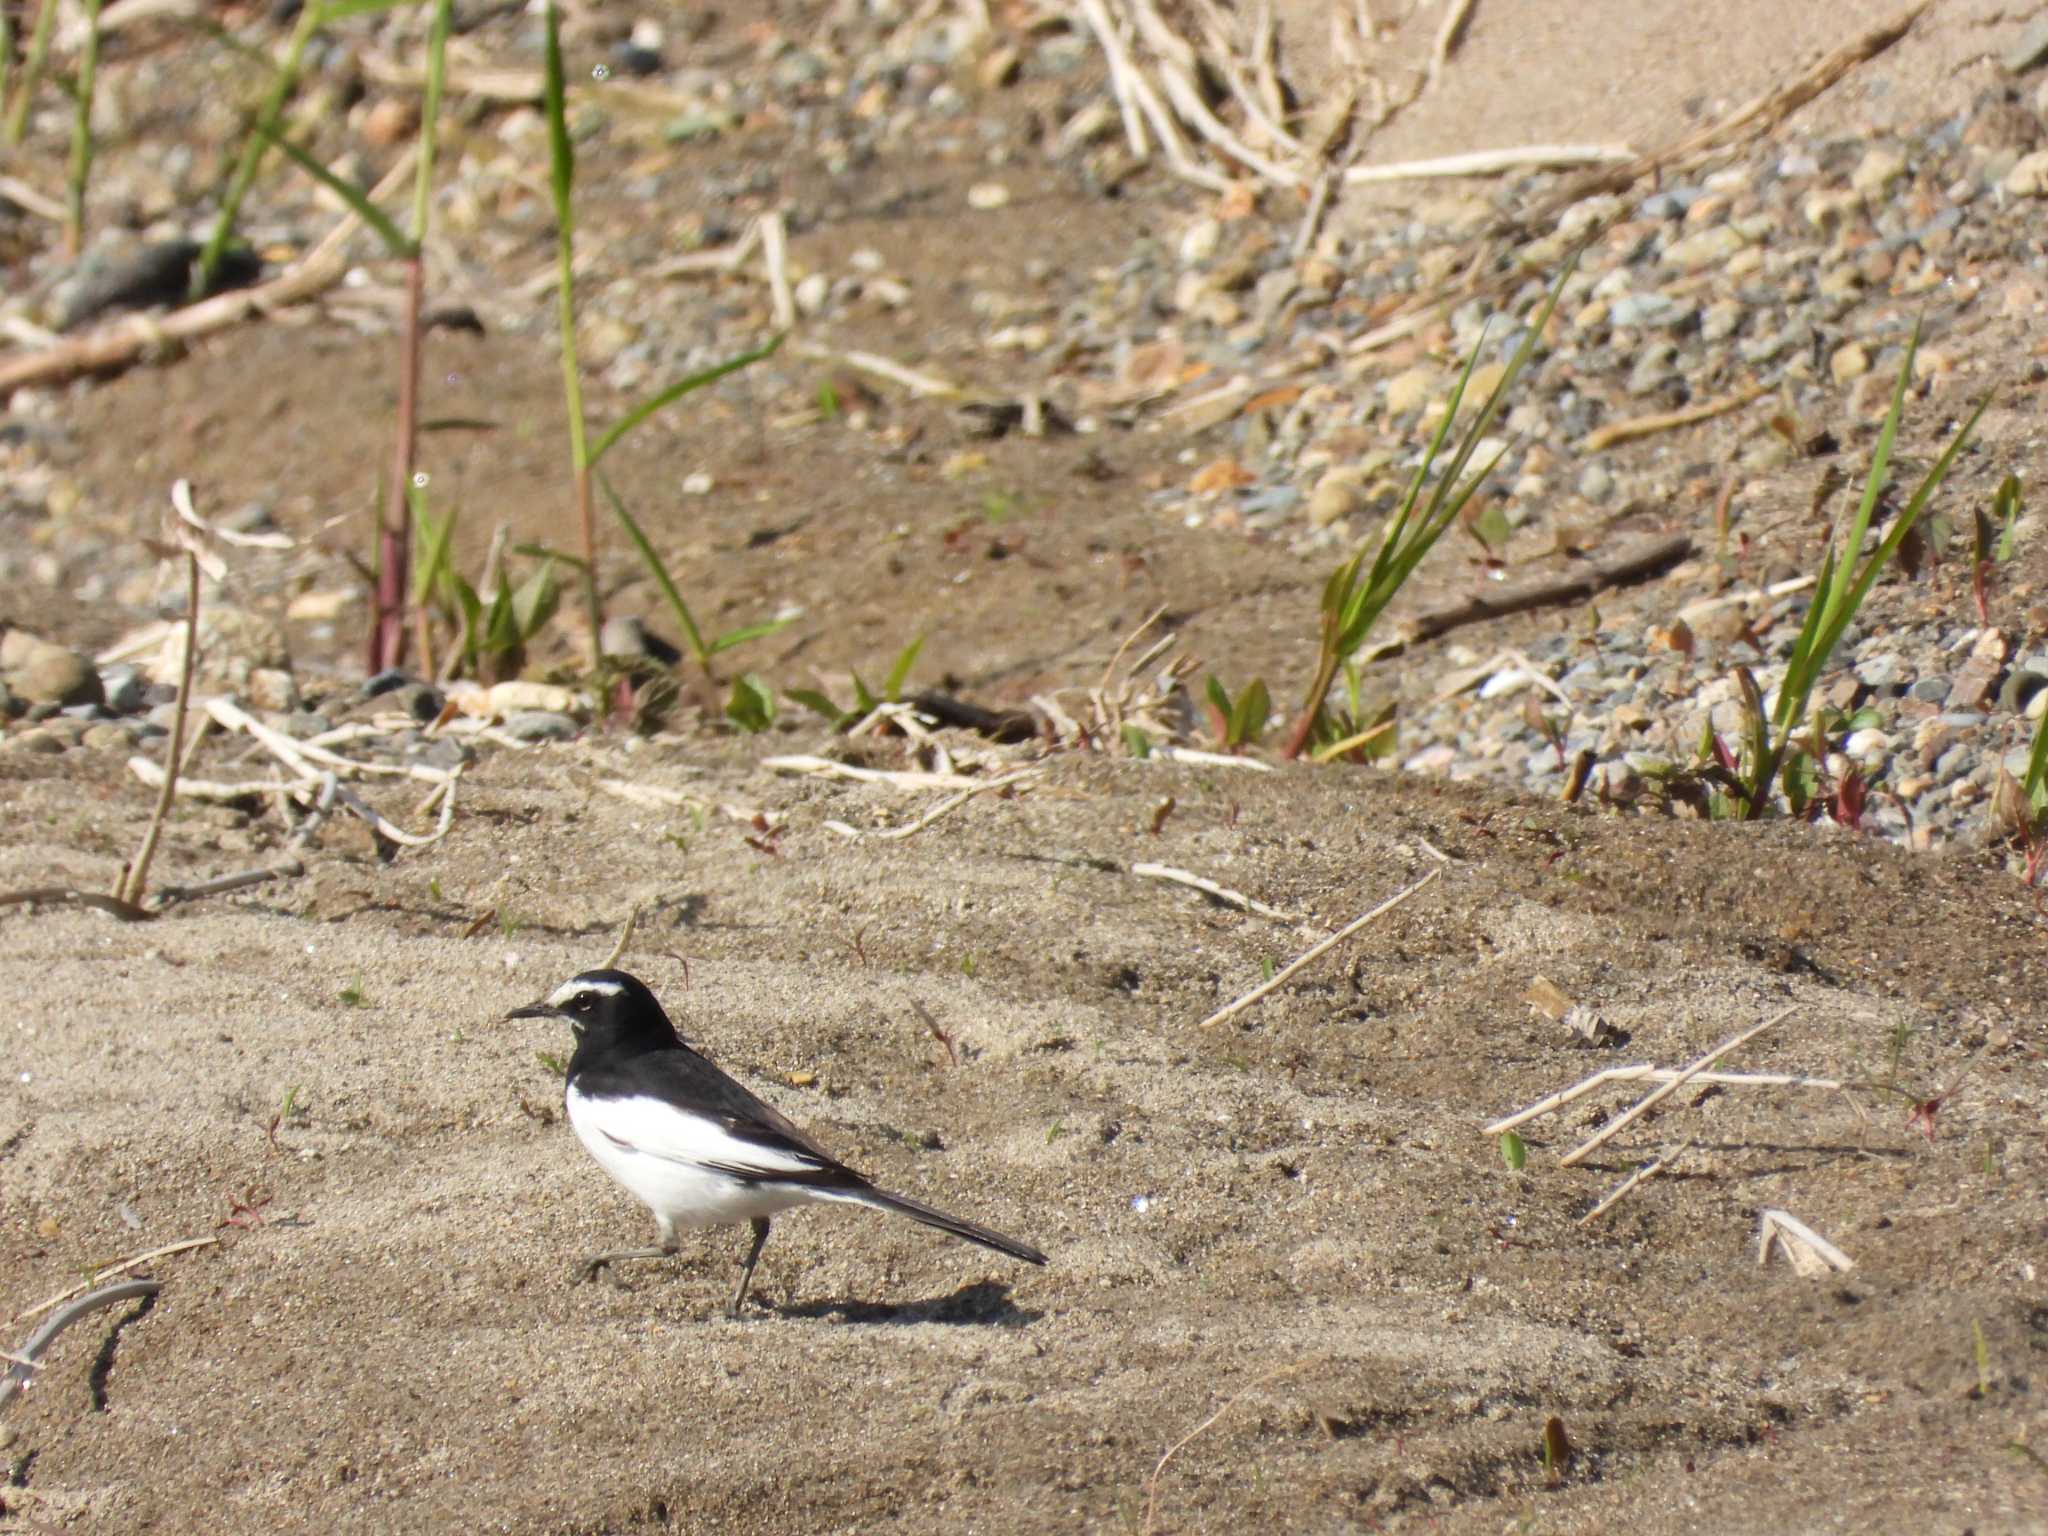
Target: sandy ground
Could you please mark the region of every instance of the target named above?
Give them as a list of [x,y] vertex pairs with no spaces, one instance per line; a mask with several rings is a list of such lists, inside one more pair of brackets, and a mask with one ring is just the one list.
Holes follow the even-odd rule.
[[[301,880],[128,927],[78,911],[0,911],[0,1301],[9,1317],[116,1257],[195,1237],[219,1242],[156,1264],[158,1298],[78,1325],[0,1422],[0,1531],[1444,1531],[2041,1530],[2048,1501],[2045,987],[2039,904],[1982,853],[1910,856],[1829,831],[1630,818],[1392,776],[1055,758],[1023,795],[974,800],[907,841],[845,840],[822,823],[900,824],[928,798],[774,775],[763,756],[846,746],[795,723],[750,744],[706,733],[487,754],[444,843],[385,865],[337,828]],[[927,664],[977,694],[1085,682],[1154,603],[1176,604],[1200,645],[1281,677],[1304,668],[1303,606],[1324,572],[1281,549],[1158,529],[1117,490],[1169,460],[1156,444],[1108,444],[1111,490],[1083,476],[1084,444],[989,445],[1002,478],[1035,497],[1017,559],[877,540],[877,528],[958,515],[959,494],[871,453],[749,436],[744,392],[707,422],[726,496],[680,534],[729,624],[794,598],[810,615],[766,670],[882,668],[907,635],[930,628]],[[544,1053],[566,1054],[566,1032],[498,1018],[605,955],[635,905],[645,913],[628,956],[696,1043],[881,1182],[1036,1242],[1053,1260],[1040,1272],[868,1213],[800,1212],[778,1223],[743,1320],[720,1315],[742,1239],[719,1230],[610,1286],[571,1283],[582,1255],[644,1237],[645,1217],[574,1145]],[[212,455],[220,503],[266,493],[301,534],[356,494],[385,410],[368,341],[258,327],[79,395],[77,477],[119,524],[156,495],[182,444]],[[1689,43],[1677,8],[1574,8],[1624,42],[1597,60],[1656,93],[1568,85],[1565,7],[1482,4],[1442,94],[1386,144],[1389,157],[1546,136],[1657,136],[1694,95],[1742,100],[1781,57],[1827,41],[1820,10],[1729,4]],[[139,836],[149,799],[116,760],[0,757],[0,887],[106,883]],[[550,359],[498,336],[438,354],[513,429],[436,470],[525,532],[559,511]],[[1576,1169],[1557,1161],[1636,1090],[1614,1089],[1527,1128],[1528,1166],[1510,1173],[1487,1121],[1607,1066],[1682,1063],[1786,1008],[1790,1015],[1729,1065],[1838,1079],[1849,1089],[1688,1089]],[[1922,120],[2023,21],[1961,2],[1835,111]],[[1107,261],[1166,214],[1051,188],[985,256],[997,284],[1052,205],[1077,262]],[[278,833],[233,811],[193,811],[173,821],[159,877],[193,879],[257,862]],[[1246,1014],[1217,1027],[1199,1021],[1341,923],[1436,868],[1436,883]],[[1763,1210],[1807,1221],[1856,1261],[1821,1279],[1756,1259]],[[1130,871],[1147,860],[1195,870],[1302,919],[1249,917]],[[1540,976],[1628,1038],[1593,1046],[1525,1001]],[[931,239],[928,226],[848,217],[820,237],[863,245]],[[1579,1219],[1648,1157],[1683,1155],[1594,1224]],[[296,635],[304,674],[346,665],[339,645]],[[1554,1483],[1539,1450],[1554,1415],[1575,1451]],[[675,473],[646,445],[621,454],[621,481]],[[622,801],[603,780],[674,791],[672,810]],[[82,611],[43,626],[77,645],[107,639]],[[771,840],[727,809],[787,816]]]

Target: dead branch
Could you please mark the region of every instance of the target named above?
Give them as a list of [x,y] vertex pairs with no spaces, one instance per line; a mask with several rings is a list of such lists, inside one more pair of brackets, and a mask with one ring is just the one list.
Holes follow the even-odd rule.
[[1443,869],[1439,866],[1389,899],[1354,920],[1336,933],[1317,943],[1267,981],[1201,1021],[1197,1028],[1205,1028],[1233,1017],[1254,1005],[1330,950],[1381,916],[1409,899],[1439,878]]
[[1183,869],[1156,863],[1137,863],[1130,866],[1132,875],[1182,885],[1198,891],[1221,903],[1283,923],[1298,924],[1306,921],[1304,915],[1274,908],[1244,894]]
[[1795,1006],[1786,1008],[1708,1052],[1646,1096],[1633,1107],[1606,1125],[1558,1162],[1560,1167],[1574,1166],[1690,1081],[1708,1069],[1714,1061],[1737,1049],[1798,1011]]
[[1730,395],[1677,410],[1653,414],[1607,424],[1589,433],[1579,445],[1579,451],[1587,453],[1598,452],[1616,444],[1702,422],[1742,408],[1769,392],[1769,386],[1758,383]]

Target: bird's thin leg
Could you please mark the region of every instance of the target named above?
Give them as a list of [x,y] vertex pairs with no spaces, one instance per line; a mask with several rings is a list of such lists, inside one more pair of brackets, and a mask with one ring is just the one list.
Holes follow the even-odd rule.
[[749,1287],[752,1274],[769,1234],[770,1222],[768,1218],[758,1216],[752,1220],[752,1243],[743,1264],[737,1288],[727,1309],[728,1317],[737,1317]]
[[605,1251],[594,1255],[579,1266],[578,1275],[582,1281],[594,1281],[601,1272],[617,1261],[674,1257],[679,1247],[673,1240],[661,1245]]

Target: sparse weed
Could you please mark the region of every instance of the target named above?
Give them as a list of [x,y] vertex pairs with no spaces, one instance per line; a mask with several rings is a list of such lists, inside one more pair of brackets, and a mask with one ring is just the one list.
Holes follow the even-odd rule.
[[1466,427],[1441,475],[1434,474],[1484,347],[1475,348],[1452,391],[1444,413],[1401,502],[1378,535],[1330,575],[1321,599],[1321,629],[1317,667],[1282,751],[1289,759],[1358,734],[1365,725],[1355,716],[1341,720],[1327,708],[1327,698],[1342,668],[1355,657],[1404,583],[1459,516],[1492,469],[1499,455],[1467,474],[1479,446],[1546,327],[1577,260],[1567,262],[1482,407]]
[[65,238],[67,253],[75,259],[83,249],[86,193],[94,154],[91,122],[96,86],[100,30],[101,0],[81,0],[86,30],[73,87],[75,111],[67,183],[67,211]]
[[[1989,395],[1978,404],[1869,556],[1862,553],[1883,492],[1919,340],[1917,323],[1901,363],[1890,409],[1875,447],[1860,502],[1845,532],[1826,546],[1814,595],[1768,717],[1755,678],[1747,667],[1736,670],[1744,707],[1744,744],[1736,768],[1725,775],[1737,815],[1754,820],[1768,813],[1780,788],[1793,815],[1803,814],[1811,801],[1828,734],[1823,719],[1809,720],[1809,707],[1820,677],[1875,580],[1909,537],[1989,404]],[[1793,752],[1795,732],[1804,729],[1803,751]]]
[[909,676],[928,637],[920,633],[899,652],[885,677],[879,694],[870,689],[858,671],[848,674],[855,694],[851,708],[841,709],[832,698],[821,690],[804,688],[783,690],[790,700],[824,716],[836,726],[849,726],[866,717],[882,704],[900,702]]

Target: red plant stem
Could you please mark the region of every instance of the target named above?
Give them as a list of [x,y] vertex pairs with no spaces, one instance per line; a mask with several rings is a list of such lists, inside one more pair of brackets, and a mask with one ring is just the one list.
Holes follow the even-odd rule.
[[391,476],[379,532],[378,585],[366,659],[372,673],[400,664],[405,653],[405,595],[409,572],[410,499],[416,442],[419,386],[422,366],[420,325],[424,280],[423,258],[417,251],[406,263],[406,299],[402,329],[397,429]]

